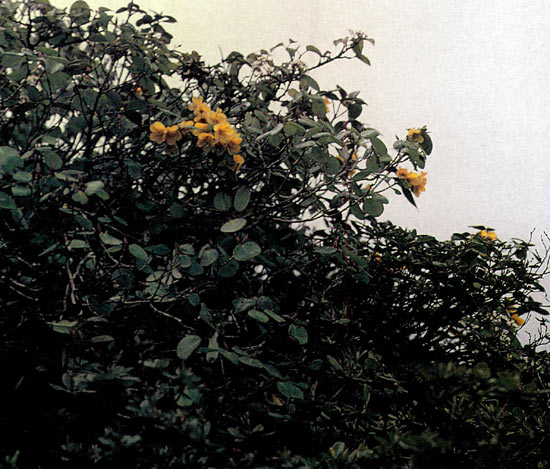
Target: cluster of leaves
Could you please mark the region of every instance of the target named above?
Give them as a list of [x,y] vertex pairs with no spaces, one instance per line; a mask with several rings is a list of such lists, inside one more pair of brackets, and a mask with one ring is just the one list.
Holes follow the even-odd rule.
[[[446,242],[377,221],[391,192],[414,202],[410,183],[394,174],[402,164],[423,169],[433,144],[424,128],[394,142],[392,156],[376,131],[358,120],[366,103],[354,92],[321,90],[310,72],[331,62],[354,57],[368,63],[362,46],[372,40],[360,33],[335,42],[336,52],[279,44],[289,58],[278,65],[267,50],[246,57],[233,51],[221,64],[206,67],[197,53],[183,53],[169,49],[170,36],[161,25],[171,17],[148,14],[132,3],[114,14],[103,8],[94,13],[80,0],[66,12],[39,1],[11,1],[0,4],[0,288],[2,376],[9,394],[0,413],[2,451],[11,467],[135,466],[140,467],[364,467],[370,461],[378,467],[459,467],[475,461],[479,467],[502,467],[520,463],[543,467],[549,455],[546,436],[549,432],[547,354],[520,344],[506,308],[513,302],[517,314],[546,313],[530,294],[538,290],[546,259],[530,258],[528,242],[507,243],[463,233]],[[244,164],[237,173],[229,153],[206,153],[192,138],[149,139],[152,123],[194,122],[189,106],[195,96],[222,113],[239,135]]]

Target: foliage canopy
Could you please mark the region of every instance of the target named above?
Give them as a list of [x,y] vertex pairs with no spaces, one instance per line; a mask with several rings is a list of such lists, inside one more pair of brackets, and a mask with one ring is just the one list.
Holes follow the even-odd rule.
[[[413,205],[426,187],[425,165],[433,149],[427,129],[411,129],[389,149],[375,130],[360,122],[365,103],[356,92],[320,89],[311,72],[334,61],[355,58],[369,64],[362,47],[373,41],[361,32],[335,42],[335,52],[290,43],[246,56],[234,51],[218,65],[206,66],[198,54],[170,50],[170,36],[163,27],[172,17],[149,14],[133,3],[114,14],[104,7],[95,12],[79,0],[66,12],[41,1],[10,1],[0,4],[0,289],[2,378],[8,393],[0,413],[1,449],[11,467],[184,467],[460,467],[475,463],[477,467],[549,467],[548,354],[517,342],[516,330],[528,313],[547,314],[531,294],[539,291],[547,260],[533,253],[526,241],[502,242],[486,226],[479,233],[458,233],[446,242],[377,220],[391,196],[405,196]],[[289,56],[278,62],[272,57],[278,50]]]

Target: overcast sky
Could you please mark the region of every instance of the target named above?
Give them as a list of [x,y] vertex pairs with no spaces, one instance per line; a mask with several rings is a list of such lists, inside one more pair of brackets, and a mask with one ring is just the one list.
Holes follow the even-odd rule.
[[[314,44],[322,50],[332,47],[332,40],[348,35],[348,30],[361,30],[376,40],[375,47],[365,46],[365,52],[373,66],[351,61],[315,75],[322,87],[331,89],[338,83],[349,91],[359,90],[369,106],[361,119],[380,131],[390,147],[395,135],[404,136],[407,128],[427,125],[434,143],[434,150],[427,164],[428,184],[415,209],[402,198],[393,199],[384,216],[401,225],[447,240],[453,232],[467,231],[470,225],[485,225],[494,228],[501,239],[527,238],[534,228],[536,239],[550,229],[550,170],[548,149],[550,145],[550,62],[547,50],[550,38],[550,1],[484,0],[377,0],[279,0],[275,1],[255,0],[141,0],[140,7],[174,16],[179,23],[167,27],[182,51],[197,50],[207,62],[214,63],[233,50],[249,53],[292,38],[303,44]],[[88,0],[91,7],[106,6],[114,10],[127,4],[127,0]],[[55,6],[69,6],[73,1],[51,0]]]

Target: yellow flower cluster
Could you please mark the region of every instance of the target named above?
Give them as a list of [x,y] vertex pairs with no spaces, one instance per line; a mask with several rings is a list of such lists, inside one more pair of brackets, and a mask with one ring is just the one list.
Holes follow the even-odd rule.
[[409,141],[413,141],[420,144],[424,142],[423,129],[418,129],[412,128],[408,130],[407,138]]
[[203,100],[201,96],[197,98],[192,98],[192,104],[189,105],[189,110],[193,111],[194,115],[194,121],[189,121],[181,124],[185,126],[194,125],[193,135],[198,138],[197,145],[202,148],[207,153],[214,149],[225,151],[232,155],[239,153],[242,138],[229,123],[226,116],[219,108],[214,112]]
[[220,152],[226,151],[233,157],[234,165],[234,169],[237,170],[244,164],[244,158],[239,154],[242,138],[238,132],[233,128],[219,107],[215,112],[203,101],[202,97],[195,97],[189,106],[189,110],[193,111],[194,119],[180,122],[179,124],[167,127],[160,122],[154,122],[150,127],[150,140],[159,144],[164,143],[170,146],[175,146],[179,140],[181,140],[184,134],[192,133],[197,139],[197,145],[207,153],[213,150]]
[[400,179],[405,180],[417,198],[421,193],[425,191],[425,186],[427,182],[426,176],[427,174],[426,172],[422,172],[418,173],[412,171],[408,171],[406,168],[400,167],[396,172],[396,176]]
[[481,230],[478,234],[482,239],[490,241],[494,241],[498,239],[498,238],[495,232],[491,230]]

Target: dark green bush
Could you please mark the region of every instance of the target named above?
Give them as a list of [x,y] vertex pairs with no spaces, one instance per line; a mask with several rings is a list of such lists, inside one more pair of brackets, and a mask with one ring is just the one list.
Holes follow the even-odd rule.
[[276,64],[267,50],[246,57],[234,51],[219,65],[206,66],[196,52],[183,53],[169,49],[170,36],[161,26],[171,17],[148,14],[132,4],[112,15],[106,8],[93,12],[80,0],[66,12],[37,1],[8,1],[0,4],[0,251],[1,369],[4,392],[0,414],[1,452],[8,467],[409,467],[549,467],[548,354],[517,342],[517,327],[528,314],[547,314],[531,294],[538,291],[547,260],[534,255],[527,241],[501,242],[484,226],[444,241],[378,221],[390,194],[414,201],[426,187],[425,164],[433,148],[427,129],[412,129],[388,151],[378,134],[359,120],[365,104],[355,91],[321,90],[309,72],[335,60],[355,57],[367,63],[362,46],[373,41],[361,33],[335,42],[336,52],[280,45],[289,60]]

